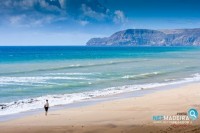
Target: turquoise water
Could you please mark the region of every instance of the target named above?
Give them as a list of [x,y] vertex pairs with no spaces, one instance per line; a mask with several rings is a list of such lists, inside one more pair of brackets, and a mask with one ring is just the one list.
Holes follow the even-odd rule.
[[149,88],[171,84],[182,83],[186,82],[199,81],[200,65],[200,47],[0,47],[0,105],[2,108],[0,111],[0,115],[5,115],[42,107],[46,98],[50,100],[51,105],[57,105],[71,103],[100,96],[109,95]]

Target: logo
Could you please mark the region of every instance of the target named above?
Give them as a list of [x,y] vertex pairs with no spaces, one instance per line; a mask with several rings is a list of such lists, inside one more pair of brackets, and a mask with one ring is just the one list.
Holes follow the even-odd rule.
[[195,109],[193,108],[189,110],[188,113],[188,117],[192,120],[197,120],[198,118],[198,111]]

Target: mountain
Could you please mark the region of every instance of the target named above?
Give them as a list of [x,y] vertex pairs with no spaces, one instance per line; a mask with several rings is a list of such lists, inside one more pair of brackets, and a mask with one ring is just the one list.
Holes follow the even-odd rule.
[[200,46],[200,28],[195,28],[197,29],[184,29],[164,30],[160,30],[140,29],[129,29],[121,31],[115,33],[109,37],[99,38],[93,38],[88,41],[86,45],[89,46]]

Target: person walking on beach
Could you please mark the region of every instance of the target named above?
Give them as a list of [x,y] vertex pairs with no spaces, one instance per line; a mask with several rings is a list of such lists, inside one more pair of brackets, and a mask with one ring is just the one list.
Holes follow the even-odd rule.
[[46,102],[44,106],[45,112],[46,117],[48,112],[49,106],[48,100],[47,99]]

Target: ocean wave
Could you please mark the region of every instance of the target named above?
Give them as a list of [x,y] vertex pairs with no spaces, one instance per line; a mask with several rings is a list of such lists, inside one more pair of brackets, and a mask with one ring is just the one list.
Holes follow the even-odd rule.
[[72,64],[67,66],[59,67],[51,68],[39,69],[24,71],[16,71],[15,73],[15,71],[6,73],[2,72],[1,71],[0,75],[5,75],[20,74],[29,73],[36,72],[40,72],[51,71],[62,70],[75,68],[79,68],[92,67],[101,66],[112,65],[124,63],[139,62],[148,61],[150,60],[127,60],[129,61],[125,60],[127,61],[112,61],[101,63],[91,63],[83,65],[79,64]]
[[7,103],[0,103],[0,115],[6,115],[13,114],[26,111],[35,109],[42,108],[45,101],[47,98],[50,102],[50,105],[53,106],[58,105],[62,105],[71,103],[78,102],[88,99],[94,98],[100,96],[107,96],[117,94],[142,90],[149,89],[157,87],[161,87],[169,85],[174,85],[178,84],[187,83],[191,82],[200,81],[200,75],[198,72],[190,77],[179,81],[168,82],[158,83],[154,83],[138,85],[129,85],[114,87],[106,88],[101,90],[97,90],[88,92],[77,93],[67,94],[54,95],[50,95],[39,97],[29,99],[25,99],[17,101],[15,101]]
[[50,80],[90,80],[90,79],[82,77],[61,77],[45,76],[38,76],[34,77],[0,77],[0,84],[2,85],[9,84],[24,83],[32,83],[30,84],[35,83],[45,83]]
[[145,73],[136,75],[128,75],[121,77],[124,79],[139,79],[143,78],[150,77],[158,75],[164,74],[164,72],[153,72],[149,73]]
[[50,73],[45,75],[54,75],[52,76],[57,75],[63,75],[66,76],[64,75],[71,76],[84,76],[97,75],[101,73]]

